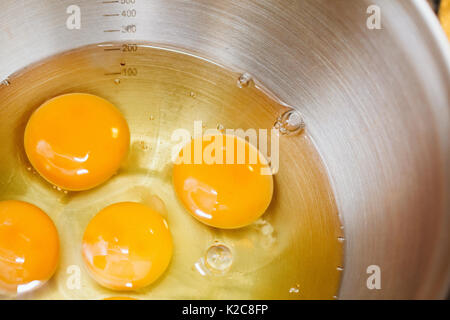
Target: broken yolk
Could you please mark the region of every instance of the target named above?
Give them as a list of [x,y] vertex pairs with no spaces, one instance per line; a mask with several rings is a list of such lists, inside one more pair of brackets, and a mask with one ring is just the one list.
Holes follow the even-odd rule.
[[172,255],[172,240],[166,220],[157,212],[142,204],[131,202],[121,202],[109,206],[101,210],[89,223],[85,231],[82,243],[82,255],[89,272],[96,281],[105,287],[115,290],[135,290],[151,284],[161,276],[168,266]]
[[243,227],[250,224],[259,218],[266,210],[270,204],[273,192],[273,178],[268,162],[256,148],[243,139],[232,135],[211,135],[192,139],[180,152],[173,169],[173,182],[177,196],[191,215],[200,221],[210,226],[227,229]]
[[115,106],[106,100],[93,95],[80,93],[73,93],[58,96],[47,101],[34,112],[27,123],[24,136],[24,145],[28,159],[39,174],[51,183],[63,189],[76,191],[89,189],[97,186],[109,179],[119,168],[123,159],[128,151],[130,135],[126,120]]
[[17,294],[28,291],[38,287],[51,278],[57,267],[59,256],[59,239],[56,227],[50,218],[42,210],[35,206],[25,202],[13,200],[0,201],[0,292],[12,294]]

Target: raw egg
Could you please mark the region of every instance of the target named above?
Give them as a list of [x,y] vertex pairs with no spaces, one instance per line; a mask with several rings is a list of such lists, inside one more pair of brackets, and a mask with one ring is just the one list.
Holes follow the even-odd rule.
[[[180,152],[173,169],[173,184],[178,197],[190,214],[200,221],[210,226],[227,229],[243,227],[250,224],[259,218],[266,210],[270,204],[273,192],[273,179],[268,162],[257,148],[238,136],[230,135],[212,135],[197,137],[191,140]],[[198,158],[198,152],[202,152],[201,161],[196,160],[196,153]],[[209,161],[212,159],[219,159],[219,161]]]
[[73,93],[58,96],[47,101],[34,112],[27,123],[24,136],[24,145],[28,159],[39,174],[51,183],[65,190],[77,191],[90,189],[101,184],[110,178],[119,168],[128,150],[130,137],[129,129],[126,121],[117,108],[105,99],[89,94]]
[[84,234],[82,244],[82,255],[89,272],[96,281],[105,287],[115,290],[135,290],[151,284],[161,276],[168,266],[172,255],[172,240],[166,220],[157,212],[143,204],[132,202],[120,202],[109,206],[101,210],[89,223]]
[[28,291],[38,287],[51,278],[57,267],[59,255],[59,239],[56,227],[50,218],[39,208],[29,203],[13,200],[0,201],[0,292],[12,294],[16,294]]

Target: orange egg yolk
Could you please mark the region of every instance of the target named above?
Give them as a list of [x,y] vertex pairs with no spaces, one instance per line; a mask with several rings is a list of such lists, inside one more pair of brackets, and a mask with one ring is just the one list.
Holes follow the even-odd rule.
[[168,266],[172,255],[172,240],[166,220],[157,212],[142,204],[131,202],[121,202],[109,206],[101,210],[89,223],[85,231],[82,244],[82,255],[89,272],[96,281],[105,287],[115,290],[134,290],[145,287],[159,278]]
[[28,122],[25,130],[24,139],[25,150],[29,160],[38,173],[51,183],[63,189],[76,191],[90,189],[108,180],[119,168],[128,150],[130,137],[127,122],[117,108],[105,99],[90,94],[76,93],[57,96],[49,100],[42,105],[33,113]]
[[39,208],[31,204],[21,201],[10,200],[6,201],[0,201],[0,292],[8,294],[16,294],[28,291],[38,287],[51,278],[57,267],[59,256],[59,239],[56,227],[50,218]]
[[[273,179],[268,162],[256,148],[243,139],[232,135],[214,135],[194,138],[181,150],[173,168],[173,182],[176,193],[186,209],[198,220],[213,227],[228,229],[239,228],[250,224],[259,218],[266,210],[270,204],[273,192]],[[196,151],[198,160],[200,150],[202,154],[201,157],[202,161],[196,161]],[[207,160],[208,157],[219,160],[213,161]]]

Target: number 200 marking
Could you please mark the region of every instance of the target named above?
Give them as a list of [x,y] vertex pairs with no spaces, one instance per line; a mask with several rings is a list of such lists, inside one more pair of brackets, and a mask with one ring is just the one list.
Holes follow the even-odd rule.
[[137,44],[123,44],[122,47],[122,52],[134,52],[138,51],[138,47]]

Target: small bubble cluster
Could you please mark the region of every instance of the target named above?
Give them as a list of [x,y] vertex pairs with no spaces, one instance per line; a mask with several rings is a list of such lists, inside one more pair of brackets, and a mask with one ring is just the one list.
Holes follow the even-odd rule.
[[305,124],[302,116],[300,112],[292,109],[287,111],[278,117],[273,127],[278,130],[282,135],[292,135],[296,134],[300,132],[305,128]]
[[141,149],[145,151],[149,149],[149,147],[145,141],[140,141],[139,144]]
[[244,73],[240,75],[237,81],[237,86],[240,88],[245,88],[249,86],[253,81],[252,76],[248,73]]
[[294,294],[298,294],[300,292],[298,283],[295,287],[291,287],[289,290],[289,293]]
[[11,83],[9,79],[7,78],[5,79],[4,80],[0,82],[0,85],[9,86]]

